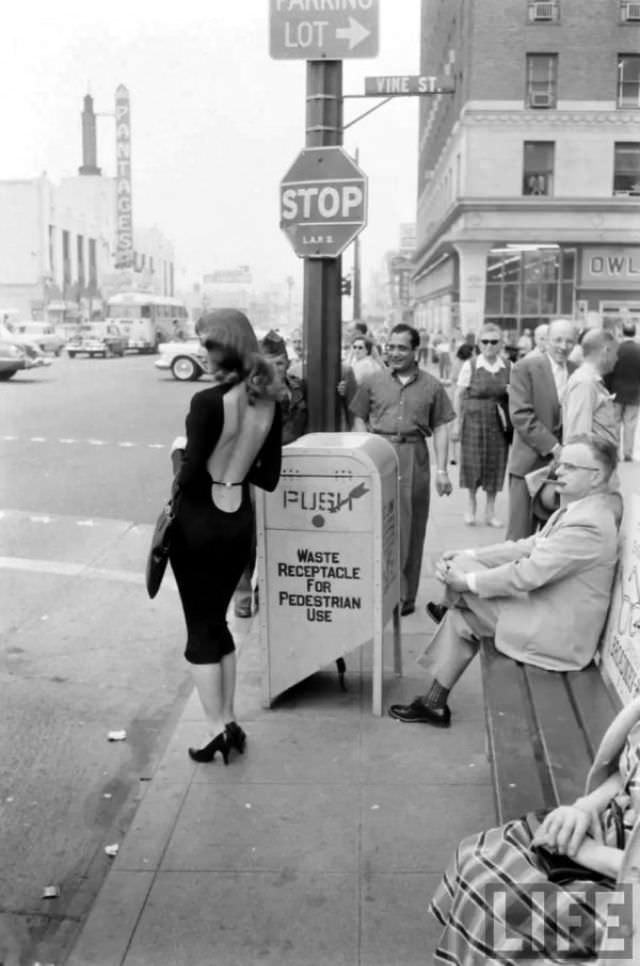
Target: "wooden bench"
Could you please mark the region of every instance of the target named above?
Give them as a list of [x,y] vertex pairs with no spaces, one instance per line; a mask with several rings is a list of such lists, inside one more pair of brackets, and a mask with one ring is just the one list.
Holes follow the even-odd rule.
[[585,780],[602,735],[620,708],[620,702],[607,687],[596,665],[574,672],[551,672],[517,662],[497,652],[492,638],[483,640],[481,653],[488,745],[493,778],[497,816],[499,824],[535,810],[572,802],[584,792]]

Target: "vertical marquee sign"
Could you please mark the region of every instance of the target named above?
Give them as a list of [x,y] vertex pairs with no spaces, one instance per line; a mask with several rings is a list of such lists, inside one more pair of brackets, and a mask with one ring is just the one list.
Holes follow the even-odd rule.
[[116,89],[115,104],[116,130],[116,268],[131,268],[133,264],[133,233],[131,167],[131,126],[130,99],[128,89],[122,84]]

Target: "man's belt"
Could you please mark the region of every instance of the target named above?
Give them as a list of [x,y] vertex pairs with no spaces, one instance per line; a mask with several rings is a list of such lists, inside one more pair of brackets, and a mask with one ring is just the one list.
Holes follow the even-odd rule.
[[374,430],[373,433],[388,439],[392,443],[400,444],[403,443],[416,443],[424,440],[424,436],[418,433],[391,433]]

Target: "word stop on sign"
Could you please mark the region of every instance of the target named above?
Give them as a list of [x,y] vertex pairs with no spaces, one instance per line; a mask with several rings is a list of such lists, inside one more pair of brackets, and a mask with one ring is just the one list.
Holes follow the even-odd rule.
[[362,185],[345,183],[338,186],[324,185],[326,186],[312,185],[285,188],[282,193],[282,220],[293,222],[307,221],[314,222],[325,220],[338,220],[348,222],[351,216],[361,215],[364,201],[364,193]]

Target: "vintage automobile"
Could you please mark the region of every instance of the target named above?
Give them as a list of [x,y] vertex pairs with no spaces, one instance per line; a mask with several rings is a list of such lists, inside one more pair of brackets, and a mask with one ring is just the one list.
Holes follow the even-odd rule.
[[82,323],[78,331],[71,336],[67,343],[67,354],[72,359],[81,354],[85,354],[91,357],[104,357],[123,356],[128,346],[127,338],[116,324],[101,322]]
[[174,378],[179,381],[195,381],[208,372],[206,352],[198,340],[161,343],[158,348],[160,356],[155,362],[155,366],[161,370],[170,370]]
[[22,344],[28,343],[43,352],[49,352],[56,356],[60,354],[66,343],[65,338],[56,332],[54,326],[41,322],[26,321],[13,323],[13,332]]
[[36,364],[22,346],[15,344],[11,339],[7,339],[4,333],[0,332],[0,381],[6,381],[10,379],[19,371],[31,368]]

